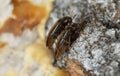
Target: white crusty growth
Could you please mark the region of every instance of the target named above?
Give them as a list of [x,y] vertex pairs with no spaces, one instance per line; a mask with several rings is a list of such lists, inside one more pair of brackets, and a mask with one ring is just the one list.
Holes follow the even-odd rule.
[[2,23],[12,15],[13,7],[12,3],[11,5],[11,0],[0,0],[0,23]]

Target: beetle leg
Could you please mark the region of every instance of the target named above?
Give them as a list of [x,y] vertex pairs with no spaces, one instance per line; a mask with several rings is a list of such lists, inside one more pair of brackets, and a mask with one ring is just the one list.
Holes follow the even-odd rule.
[[54,55],[55,59],[58,59],[65,51],[66,50],[67,50],[69,43],[70,42],[66,42],[69,40],[67,40],[70,36],[70,31],[67,30],[66,32],[65,30],[59,38],[57,44],[56,42],[56,47],[54,51]]
[[59,40],[56,42],[55,43],[56,46],[53,52],[55,53],[53,53],[54,55],[54,60],[53,65],[56,66],[56,63],[58,58],[61,54],[62,51],[60,51],[60,46],[58,44],[57,42],[58,42],[60,42],[60,41],[64,35],[64,34],[66,31],[64,31],[64,32],[63,31],[58,39]]

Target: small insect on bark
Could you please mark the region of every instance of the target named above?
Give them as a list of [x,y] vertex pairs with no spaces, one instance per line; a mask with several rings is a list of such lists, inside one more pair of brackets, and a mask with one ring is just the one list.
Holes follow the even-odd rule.
[[[80,23],[81,24],[77,23],[73,23],[72,20],[72,18],[67,16],[65,17],[64,17],[58,20],[53,26],[50,30],[48,34],[46,42],[46,46],[53,51],[54,59],[54,63],[53,61],[54,65],[59,58],[60,57],[66,52],[70,49],[69,48],[73,43],[79,36],[81,30],[83,30],[84,26],[84,22]],[[53,47],[54,42],[56,46],[54,49],[52,49]],[[57,41],[57,42],[54,41],[58,40]]]
[[46,42],[46,46],[50,49],[51,49],[53,44],[62,31],[66,28],[64,27],[72,23],[72,18],[67,16],[68,17],[64,17],[58,20],[53,26],[50,30],[48,34]]

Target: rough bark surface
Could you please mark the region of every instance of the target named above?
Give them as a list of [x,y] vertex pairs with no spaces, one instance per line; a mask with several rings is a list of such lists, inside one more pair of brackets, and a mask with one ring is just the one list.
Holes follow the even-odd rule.
[[79,63],[83,65],[83,67],[86,71],[87,72],[91,73],[92,76],[120,76],[120,4],[119,0],[56,0],[54,3],[54,7],[52,12],[51,12],[50,16],[46,25],[46,37],[50,28],[58,19],[63,17],[65,16],[69,16],[73,18],[73,22],[82,23],[80,22],[85,21],[85,25],[84,23],[85,28],[80,32],[80,36],[77,39],[69,49],[69,51],[62,56],[61,57],[57,62],[57,66],[62,67],[66,67],[66,63],[65,59],[74,59],[78,61]]

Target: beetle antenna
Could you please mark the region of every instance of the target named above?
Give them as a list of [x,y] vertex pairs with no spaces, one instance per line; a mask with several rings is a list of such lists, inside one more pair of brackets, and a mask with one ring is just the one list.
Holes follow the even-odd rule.
[[72,20],[73,18],[73,23],[74,21],[77,16],[77,14],[75,14],[74,16],[73,14]]
[[72,19],[73,19],[78,15],[75,14]]

